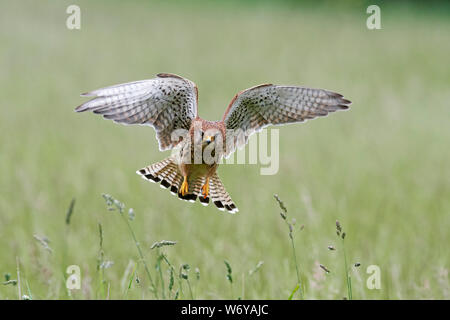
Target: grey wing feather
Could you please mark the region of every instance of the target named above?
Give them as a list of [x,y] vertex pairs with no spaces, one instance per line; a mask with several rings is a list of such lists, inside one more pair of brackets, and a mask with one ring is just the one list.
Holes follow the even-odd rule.
[[281,125],[292,123],[301,122],[318,117],[325,116],[332,112],[348,109],[351,102],[339,94],[322,89],[316,89],[294,86],[283,86],[268,84],[264,84],[243,91],[237,94],[230,104],[223,117],[224,124],[227,130],[227,143],[232,140],[231,147],[227,148],[226,153],[227,156],[238,147],[243,146],[248,141],[248,137],[253,133],[269,125]]
[[92,91],[81,95],[95,98],[81,105],[74,110],[78,112],[91,111],[115,122],[125,124],[134,124],[149,125],[155,128],[160,150],[172,149],[177,143],[171,139],[172,132],[177,129],[189,130],[192,121],[197,115],[197,87],[193,82],[178,76],[170,74],[158,74],[156,78],[121,84]]

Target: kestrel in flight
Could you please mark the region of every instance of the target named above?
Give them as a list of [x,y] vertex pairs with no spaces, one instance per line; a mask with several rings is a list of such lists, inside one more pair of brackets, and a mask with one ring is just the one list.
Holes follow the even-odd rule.
[[221,210],[226,210],[231,213],[238,212],[238,209],[225,189],[217,173],[218,162],[223,157],[227,157],[238,147],[244,146],[251,134],[267,126],[300,122],[340,110],[346,110],[351,103],[340,94],[321,89],[315,89],[296,86],[287,86],[264,84],[241,91],[233,98],[220,121],[208,121],[198,117],[198,88],[192,81],[173,74],[161,73],[152,79],[120,84],[88,92],[81,96],[96,97],[76,108],[77,112],[91,111],[119,123],[149,125],[155,129],[160,151],[173,149],[172,155],[164,160],[148,166],[137,171],[143,178],[160,184],[182,199],[193,202],[197,199],[206,206],[211,201]]

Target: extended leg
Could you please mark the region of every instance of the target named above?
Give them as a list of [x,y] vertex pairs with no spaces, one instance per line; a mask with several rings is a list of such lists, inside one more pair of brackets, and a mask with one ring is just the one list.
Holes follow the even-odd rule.
[[209,178],[206,178],[205,184],[203,185],[201,190],[202,192],[203,197],[206,198],[209,196]]
[[181,186],[180,191],[181,195],[184,196],[187,194],[189,189],[188,188],[187,176],[184,176],[183,178],[183,182]]

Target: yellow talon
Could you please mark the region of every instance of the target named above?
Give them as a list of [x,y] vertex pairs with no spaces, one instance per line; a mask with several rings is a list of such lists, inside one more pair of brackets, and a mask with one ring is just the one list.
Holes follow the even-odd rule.
[[184,176],[183,182],[180,189],[180,192],[182,196],[186,196],[184,195],[187,194],[189,189],[188,188],[187,176]]
[[207,198],[209,196],[209,178],[207,178],[205,183],[202,187],[202,196],[203,194],[204,198]]

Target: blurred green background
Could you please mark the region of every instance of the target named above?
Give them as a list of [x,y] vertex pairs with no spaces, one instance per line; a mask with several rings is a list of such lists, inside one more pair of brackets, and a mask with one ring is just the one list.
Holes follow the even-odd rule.
[[[278,194],[287,206],[289,219],[296,218],[295,241],[297,260],[306,286],[305,299],[342,299],[346,294],[342,253],[334,226],[338,219],[346,232],[346,249],[349,263],[361,262],[360,268],[351,267],[354,299],[448,299],[450,184],[449,120],[450,78],[448,59],[450,48],[450,10],[435,3],[425,9],[417,4],[380,2],[382,30],[367,30],[367,2],[349,1],[340,6],[328,1],[322,3],[210,1],[180,2],[104,1],[0,1],[0,84],[1,88],[0,145],[0,277],[9,272],[14,280],[19,260],[22,293],[38,299],[154,298],[141,263],[126,295],[127,267],[140,261],[126,225],[115,212],[107,211],[101,193],[109,193],[135,210],[136,217],[132,224],[154,278],[158,280],[157,251],[149,249],[152,243],[163,239],[179,241],[175,246],[162,249],[177,270],[185,262],[191,266],[189,277],[195,299],[287,299],[297,283],[288,232],[272,194]],[[343,94],[353,102],[351,110],[297,125],[280,128],[280,171],[274,176],[260,176],[260,165],[223,165],[218,172],[241,212],[233,216],[209,207],[179,201],[164,190],[139,178],[134,171],[169,155],[158,151],[152,128],[118,125],[90,114],[77,114],[72,110],[84,101],[79,94],[99,87],[152,77],[159,72],[175,73],[195,81],[199,88],[199,115],[210,120],[219,119],[235,92],[264,82],[325,88]],[[82,288],[69,293],[65,287],[66,269],[70,265],[81,266]],[[66,29],[67,7],[73,3],[81,7],[81,30]],[[381,290],[369,290],[366,285],[368,265],[378,265],[381,270]],[[99,242],[98,222],[102,224],[104,257],[115,264],[98,272]],[[0,299],[18,299],[18,285],[0,285]],[[70,225],[65,225],[66,212],[72,198],[77,198]],[[224,259],[233,267],[233,285],[227,281]],[[32,235],[48,237],[51,254]],[[179,298],[187,299],[191,297],[183,280]],[[252,276],[247,272],[262,260],[263,266]],[[167,288],[169,275],[166,267],[161,271]],[[326,275],[318,264],[324,264],[332,272]],[[328,251],[328,245],[338,246],[338,251]],[[200,279],[196,279],[194,269],[199,268]],[[180,290],[178,279],[173,291]]]

